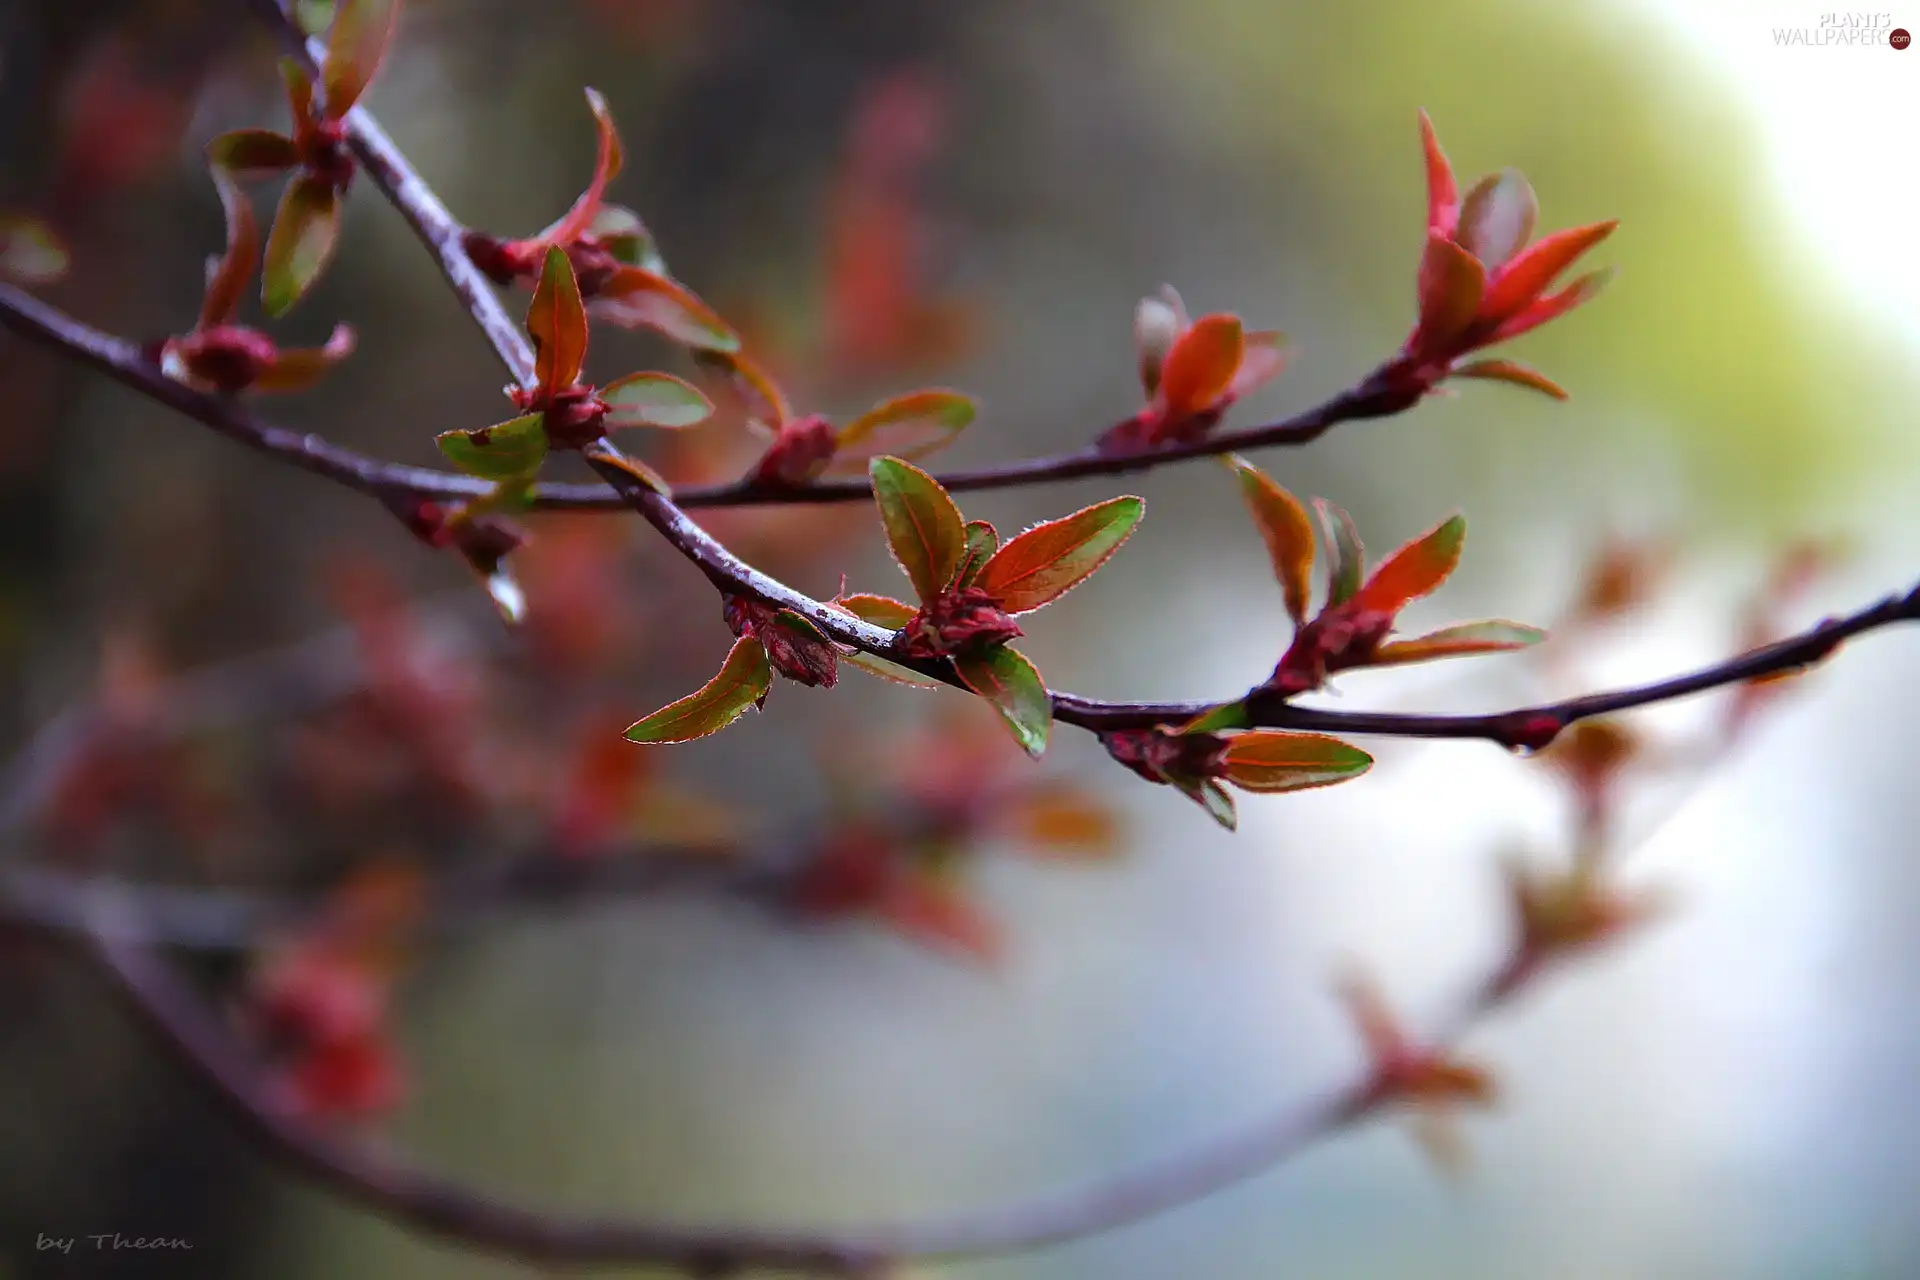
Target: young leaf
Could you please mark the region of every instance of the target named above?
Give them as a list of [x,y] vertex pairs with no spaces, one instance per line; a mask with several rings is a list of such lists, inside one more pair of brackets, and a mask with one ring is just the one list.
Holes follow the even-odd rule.
[[965,548],[966,539],[961,514],[950,496],[930,475],[906,462],[882,456],[871,461],[869,472],[890,550],[911,581],[921,602],[931,602],[952,578]]
[[1538,212],[1537,198],[1526,178],[1516,170],[1509,168],[1481,180],[1466,197],[1461,207],[1457,237],[1462,246],[1479,259],[1490,272],[1503,265],[1526,244],[1533,234]]
[[1504,341],[1525,333],[1567,312],[1593,298],[1613,277],[1614,269],[1606,268],[1582,275],[1560,290],[1530,303],[1500,322],[1489,341]]
[[712,402],[694,386],[674,376],[657,372],[639,372],[616,380],[598,389],[599,398],[609,409],[604,423],[608,428],[640,426],[679,428],[695,425],[706,420],[713,412]]
[[1141,298],[1135,310],[1134,335],[1141,381],[1146,395],[1151,399],[1159,388],[1162,370],[1168,354],[1190,323],[1183,302],[1172,286],[1166,285],[1159,294]]
[[341,0],[332,24],[321,74],[326,115],[333,120],[342,119],[358,100],[377,71],[389,43],[397,18],[398,0]]
[[874,676],[893,683],[916,688],[933,689],[946,687],[945,683],[865,652],[860,651],[841,655],[841,661]]
[[1550,233],[1531,245],[1506,265],[1487,287],[1484,308],[1487,316],[1504,318],[1521,309],[1540,295],[1577,259],[1608,236],[1617,225],[1616,219]]
[[1357,594],[1356,601],[1363,609],[1395,614],[1412,601],[1432,593],[1458,566],[1464,539],[1465,523],[1463,515],[1455,514],[1428,532],[1395,551],[1380,564]]
[[1444,348],[1460,336],[1478,315],[1487,285],[1485,267],[1453,240],[1435,234],[1429,238],[1418,274],[1419,321],[1413,345],[1430,350]]
[[976,655],[955,657],[954,667],[967,687],[994,705],[1022,748],[1037,759],[1046,749],[1051,723],[1051,700],[1037,669],[1018,651],[1002,645]]
[[1042,857],[1057,858],[1066,853],[1105,858],[1119,852],[1122,825],[1113,810],[1092,796],[1060,786],[1011,797],[994,816],[996,827],[1042,851]]
[[584,307],[571,264],[563,248],[549,247],[526,319],[526,328],[535,341],[537,374],[542,390],[555,391],[576,384],[583,366],[588,338],[588,326]]
[[596,465],[614,467],[641,484],[664,497],[672,497],[672,490],[667,480],[642,461],[623,452],[598,451],[593,456]]
[[1258,793],[1283,792],[1330,785],[1359,776],[1370,768],[1373,757],[1345,742],[1324,735],[1255,731],[1232,736],[1223,759],[1226,780],[1245,790]]
[[1176,732],[1184,735],[1250,727],[1250,716],[1245,701],[1236,701],[1214,707],[1177,728]]
[[244,129],[222,134],[209,142],[206,151],[210,164],[231,174],[238,182],[256,181],[296,167],[300,164],[299,150],[293,140],[278,133],[261,129]]
[[1221,826],[1229,831],[1237,831],[1237,811],[1233,797],[1211,779],[1176,776],[1169,776],[1166,781],[1201,806]]
[[1212,409],[1233,381],[1244,354],[1244,331],[1239,317],[1227,314],[1215,314],[1201,317],[1176,340],[1160,369],[1159,397],[1171,416],[1187,417]]
[[1305,509],[1295,497],[1252,464],[1232,454],[1227,460],[1237,475],[1244,499],[1267,548],[1275,575],[1282,588],[1286,609],[1296,626],[1305,624],[1311,593],[1311,576],[1315,553],[1314,529]]
[[[595,168],[588,186],[565,215],[540,235],[539,239],[549,245],[568,246],[591,228],[595,228],[602,210],[602,202],[607,185],[620,171],[623,165],[623,152],[616,128],[603,96],[595,89],[587,88],[584,95],[595,118],[598,140]],[[644,234],[645,229],[629,211],[634,225]]]
[[637,267],[662,276],[670,274],[650,230],[636,212],[624,206],[603,203],[586,230],[620,263]]
[[1447,657],[1509,651],[1531,646],[1547,639],[1548,633],[1541,629],[1501,620],[1490,620],[1447,627],[1418,637],[1384,643],[1369,661],[1370,666],[1397,665]]
[[966,548],[952,584],[955,589],[973,586],[985,565],[997,551],[999,544],[997,531],[991,523],[983,520],[970,520],[965,525]]
[[468,431],[459,430],[442,433],[436,439],[443,453],[463,472],[488,480],[503,481],[530,475],[538,469],[547,452],[548,446],[542,413],[533,413],[492,426]]
[[335,366],[351,355],[356,346],[356,334],[349,325],[338,324],[322,348],[282,348],[273,363],[263,369],[252,385],[251,390],[268,393],[284,393],[305,390],[316,384]]
[[1344,603],[1360,589],[1365,570],[1364,549],[1351,517],[1341,508],[1324,499],[1315,498],[1314,507],[1319,517],[1329,550],[1329,579],[1327,607]]
[[626,729],[625,737],[635,743],[676,743],[690,741],[719,731],[764,702],[771,685],[772,670],[765,648],[758,640],[744,636],[734,643],[719,673],[700,690],[665,707]]
[[1027,529],[999,548],[975,577],[975,585],[995,596],[1008,613],[1017,614],[1036,609],[1060,597],[1095,572],[1129,536],[1145,512],[1143,499],[1125,495],[1091,506],[1071,515]]
[[1423,108],[1419,114],[1428,193],[1428,230],[1430,235],[1452,236],[1457,225],[1459,204],[1455,177],[1428,115]]
[[932,389],[907,394],[883,403],[843,427],[839,432],[835,463],[863,463],[880,453],[911,460],[945,447],[976,417],[974,401],[955,391]]
[[279,67],[287,92],[296,138],[305,138],[312,132],[314,124],[313,101],[313,85],[303,68],[292,58],[283,57],[279,61]]
[[1280,375],[1287,365],[1290,353],[1283,334],[1272,329],[1245,333],[1242,359],[1227,389],[1227,394],[1238,401]]
[[269,315],[282,316],[306,293],[329,261],[337,245],[341,212],[338,194],[329,183],[303,173],[290,180],[278,208],[264,253],[262,302]]
[[729,354],[739,351],[740,339],[710,307],[680,284],[667,277],[636,267],[623,267],[597,290],[592,305],[593,314],[625,328],[650,328],[690,348]]
[[1568,393],[1555,382],[1530,367],[1515,361],[1495,358],[1476,361],[1455,369],[1449,376],[1497,380],[1539,391],[1557,400],[1568,400]]
[[212,262],[197,328],[206,329],[224,324],[232,317],[254,268],[255,258],[260,250],[258,229],[251,203],[232,174],[216,166],[212,175],[222,203],[226,221],[226,249],[222,257]]
[[862,593],[839,596],[832,602],[848,613],[879,626],[894,630],[904,627],[918,612],[913,605],[887,597]]

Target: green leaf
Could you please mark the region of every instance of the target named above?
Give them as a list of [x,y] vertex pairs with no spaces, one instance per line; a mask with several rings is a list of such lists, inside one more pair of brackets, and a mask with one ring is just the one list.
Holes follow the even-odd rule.
[[552,391],[576,384],[584,365],[588,339],[588,323],[577,280],[565,250],[549,246],[526,318],[526,329],[535,340],[537,377],[542,388]]
[[1144,500],[1138,497],[1122,496],[1091,506],[1066,517],[1028,528],[998,549],[975,578],[975,585],[995,596],[1007,612],[1017,614],[1036,609],[1060,597],[1095,572],[1130,535],[1144,514]]
[[624,328],[652,328],[672,340],[694,349],[730,354],[740,350],[740,340],[712,308],[680,284],[663,275],[636,267],[623,267],[596,292],[592,305],[592,314]]
[[1441,658],[1517,650],[1539,643],[1548,638],[1548,633],[1542,629],[1502,620],[1488,620],[1451,626],[1418,637],[1391,641],[1381,646],[1369,661],[1370,666],[1398,665]]
[[334,16],[321,73],[325,111],[329,119],[341,120],[361,96],[381,65],[397,19],[398,0],[340,0]]
[[293,11],[296,24],[305,35],[312,37],[320,35],[333,22],[336,6],[333,0],[295,0]]
[[835,463],[864,462],[877,455],[884,454],[909,459],[918,458],[948,445],[976,417],[975,402],[956,391],[931,389],[910,393],[885,402],[840,429]]
[[1344,603],[1359,590],[1365,574],[1364,549],[1351,517],[1340,507],[1324,499],[1315,498],[1314,507],[1321,523],[1329,550],[1329,570],[1328,607]]
[[1249,728],[1251,719],[1245,700],[1220,705],[1202,713],[1178,728],[1177,732],[1184,734],[1202,733],[1245,728]]
[[207,144],[206,153],[210,164],[231,174],[239,181],[256,181],[297,167],[300,163],[299,149],[293,140],[276,132],[262,129],[245,129],[222,134]]
[[974,585],[982,569],[999,547],[998,533],[991,523],[983,520],[970,520],[965,525],[966,546],[960,565],[956,571],[953,585],[957,589]]
[[1311,595],[1311,579],[1315,553],[1315,541],[1312,523],[1300,501],[1258,468],[1237,455],[1226,458],[1238,478],[1243,497],[1266,546],[1275,575],[1282,588],[1286,609],[1296,626],[1304,625]]
[[599,389],[598,396],[609,409],[604,425],[611,427],[647,426],[665,428],[683,428],[701,423],[711,416],[714,406],[704,393],[686,381],[668,374],[656,372],[639,372],[616,380]]
[[762,643],[750,637],[742,637],[734,643],[719,673],[698,691],[667,706],[627,728],[625,738],[636,743],[676,743],[689,741],[718,732],[763,703],[771,686],[772,668]]
[[337,192],[330,184],[303,173],[290,180],[278,208],[264,254],[262,303],[270,316],[282,316],[304,296],[332,257],[338,242],[341,207]]
[[930,475],[909,463],[888,456],[873,459],[868,469],[891,553],[908,576],[921,602],[931,602],[952,578],[967,544],[962,517],[951,497]]
[[954,667],[966,686],[995,706],[1017,741],[1030,756],[1039,757],[1047,746],[1051,722],[1051,700],[1037,669],[1023,655],[1010,647],[1000,646],[981,654],[955,657]]
[[624,205],[602,204],[587,231],[620,263],[637,267],[660,276],[671,275],[653,235],[638,214]]
[[1326,735],[1256,731],[1235,735],[1229,741],[1223,761],[1225,779],[1249,792],[1276,793],[1325,786],[1355,778],[1366,772],[1373,763],[1371,756],[1350,744]]
[[505,481],[528,476],[537,470],[546,455],[548,446],[542,413],[533,413],[485,428],[467,431],[456,430],[440,434],[436,439],[443,453],[463,472],[486,480]]
[[1230,831],[1237,831],[1237,810],[1233,797],[1212,780],[1168,775],[1167,782],[1201,806],[1221,826]]

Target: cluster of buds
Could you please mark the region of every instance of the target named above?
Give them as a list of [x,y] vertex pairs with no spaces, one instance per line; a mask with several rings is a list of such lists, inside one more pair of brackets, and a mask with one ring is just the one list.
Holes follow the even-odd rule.
[[1284,338],[1278,331],[1246,331],[1239,317],[1219,312],[1192,321],[1178,292],[1165,285],[1158,294],[1141,299],[1135,314],[1135,338],[1139,375],[1148,402],[1140,411],[1102,435],[1098,445],[1108,452],[1127,452],[1200,439],[1213,429],[1231,406],[1283,372],[1288,358]]

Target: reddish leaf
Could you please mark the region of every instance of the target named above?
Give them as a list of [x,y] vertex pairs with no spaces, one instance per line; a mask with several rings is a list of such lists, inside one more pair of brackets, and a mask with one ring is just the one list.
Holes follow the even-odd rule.
[[1551,233],[1531,245],[1500,270],[1487,286],[1483,313],[1489,318],[1506,319],[1538,297],[1577,259],[1608,236],[1617,225],[1616,219]]
[[1325,735],[1255,731],[1235,735],[1229,739],[1225,755],[1223,778],[1248,792],[1275,793],[1332,785],[1360,776],[1372,766],[1372,756],[1348,743]]
[[1003,950],[999,932],[984,910],[957,886],[943,878],[922,874],[904,878],[892,885],[880,903],[880,914],[906,937],[987,964],[995,963]]
[[759,641],[745,636],[735,641],[719,673],[700,690],[665,707],[631,726],[624,734],[629,741],[640,743],[676,743],[688,741],[716,733],[764,702],[771,685],[772,669],[765,649]]
[[605,425],[610,428],[638,426],[681,428],[700,424],[711,416],[714,406],[700,390],[679,378],[660,372],[639,372],[616,380],[600,388],[597,395],[608,408]]
[[954,657],[955,670],[968,688],[995,706],[1020,746],[1032,757],[1040,757],[1047,745],[1052,717],[1050,697],[1037,669],[1019,652],[1003,645],[979,654]]
[[951,579],[965,550],[966,540],[962,516],[948,493],[929,474],[899,459],[883,457],[873,460],[868,469],[891,553],[910,579],[921,602],[931,602]]
[[1284,335],[1276,330],[1251,331],[1244,335],[1244,349],[1241,362],[1227,390],[1227,394],[1236,401],[1252,393],[1281,374],[1287,366],[1290,354]]
[[651,328],[682,345],[695,349],[729,354],[739,351],[740,341],[722,318],[690,291],[670,278],[630,265],[622,268],[597,290],[590,306],[593,314],[623,328]]
[[1419,637],[1384,643],[1367,664],[1377,666],[1396,665],[1449,657],[1515,650],[1537,644],[1547,639],[1547,631],[1503,620],[1488,620],[1444,628]]
[[292,59],[283,57],[278,64],[287,90],[296,138],[305,138],[311,134],[314,125],[313,98],[313,84],[299,63]]
[[504,481],[531,475],[539,468],[548,450],[543,414],[533,413],[485,428],[444,432],[436,438],[442,451],[461,471],[487,480]]
[[975,418],[975,402],[961,393],[942,389],[930,389],[907,394],[883,403],[840,429],[834,463],[857,463],[862,466],[874,456],[884,454],[907,459],[918,458],[948,445]]
[[1465,517],[1456,514],[1387,557],[1372,574],[1355,598],[1358,605],[1365,610],[1396,614],[1407,604],[1432,592],[1452,573],[1459,561],[1465,533]]
[[1471,325],[1480,309],[1486,285],[1485,270],[1480,262],[1452,240],[1436,235],[1429,238],[1419,271],[1419,321],[1412,345],[1430,354],[1445,351]]
[[227,171],[240,181],[254,181],[296,168],[300,162],[299,151],[293,140],[278,133],[260,129],[245,129],[222,134],[208,144],[206,151],[210,165]]
[[392,35],[397,18],[398,0],[341,0],[333,21],[321,73],[326,116],[334,120],[342,119],[358,100],[378,70]]
[[1245,337],[1239,317],[1227,314],[1215,314],[1201,317],[1177,339],[1165,358],[1160,375],[1159,398],[1170,416],[1177,418],[1190,417],[1214,408],[1233,381],[1243,358]]
[[[604,98],[596,89],[588,88],[585,92],[588,104],[595,118],[598,140],[595,168],[588,186],[565,215],[538,237],[544,244],[569,246],[596,223],[602,211],[602,203],[606,187],[623,166],[623,152],[616,128]],[[646,228],[628,211],[634,225],[643,234]],[[621,234],[620,228],[616,226],[613,234]]]
[[1315,541],[1312,523],[1305,509],[1295,497],[1252,464],[1236,456],[1229,456],[1228,462],[1238,477],[1242,494],[1265,544],[1291,620],[1298,626],[1305,624],[1311,593],[1311,577],[1315,554]]
[[330,260],[337,246],[341,212],[338,194],[330,183],[302,173],[290,181],[284,193],[264,253],[262,302],[270,316],[282,316],[306,293]]
[[1582,275],[1563,289],[1533,302],[1507,318],[1495,330],[1489,341],[1503,341],[1523,334],[1566,313],[1594,297],[1612,278],[1613,270],[1609,268]]
[[1489,272],[1495,271],[1521,250],[1532,236],[1538,213],[1537,199],[1525,177],[1513,168],[1481,180],[1466,197],[1461,209],[1456,238],[1465,249],[1479,259]]
[[208,278],[197,328],[206,329],[226,323],[236,309],[254,267],[255,256],[260,252],[258,228],[251,203],[229,172],[216,167],[211,173],[220,196],[226,220],[226,249],[222,258],[209,260]]
[[541,389],[551,392],[575,385],[583,368],[588,338],[587,318],[571,264],[563,248],[549,247],[526,319],[526,328],[535,341],[537,374]]
[[593,455],[595,463],[602,466],[613,466],[660,495],[667,497],[672,497],[671,487],[665,478],[641,461],[623,452],[596,451]]
[[1125,495],[1091,506],[1071,515],[1029,528],[995,551],[973,583],[998,599],[1006,613],[1018,614],[1036,609],[1062,596],[1094,573],[1125,542],[1144,514],[1144,500]]
[[1503,359],[1483,359],[1454,369],[1449,376],[1496,380],[1535,390],[1561,401],[1568,399],[1568,393],[1555,382],[1528,366],[1514,361]]
[[270,393],[285,393],[306,390],[316,384],[335,366],[352,354],[356,346],[356,334],[349,325],[339,324],[322,347],[281,349],[272,363],[263,369],[253,384],[252,390]]
[[1430,236],[1452,237],[1457,224],[1459,205],[1456,181],[1450,164],[1440,144],[1430,119],[1425,111],[1421,109],[1419,116],[1422,137],[1428,196],[1427,228]]

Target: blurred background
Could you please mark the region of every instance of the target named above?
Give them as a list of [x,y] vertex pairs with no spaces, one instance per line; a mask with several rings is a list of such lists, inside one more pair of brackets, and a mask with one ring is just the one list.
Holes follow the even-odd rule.
[[[207,894],[410,904],[424,921],[391,964],[379,1069],[341,1086],[395,1146],[505,1196],[579,1209],[824,1225],[942,1212],[1089,1179],[1227,1131],[1352,1075],[1362,1060],[1329,982],[1358,961],[1418,1027],[1438,1019],[1505,947],[1501,857],[1565,858],[1569,802],[1548,770],[1484,744],[1377,743],[1374,774],[1344,788],[1242,801],[1234,836],[1069,730],[1031,767],[960,697],[847,676],[832,693],[781,683],[760,716],[689,747],[597,753],[627,722],[705,681],[731,641],[709,589],[632,519],[539,517],[518,566],[531,617],[509,633],[462,565],[419,544],[380,506],[259,457],[8,335],[0,345],[0,734],[19,745],[54,723],[72,748],[9,818],[8,869],[137,876]],[[1281,5],[1257,0],[831,0],[413,0],[369,104],[462,219],[505,236],[535,233],[585,185],[594,142],[580,87],[604,90],[628,148],[613,197],[644,213],[678,275],[739,324],[803,407],[844,416],[922,384],[976,393],[983,417],[941,461],[964,465],[1073,448],[1138,407],[1130,309],[1160,284],[1294,338],[1295,365],[1231,419],[1245,425],[1315,403],[1361,375],[1405,338],[1424,211],[1415,110],[1426,107],[1464,180],[1511,164],[1532,178],[1548,228],[1619,216],[1606,295],[1513,347],[1573,392],[1566,405],[1491,383],[1260,461],[1295,492],[1334,498],[1383,551],[1463,507],[1472,532],[1460,573],[1409,625],[1495,615],[1550,624],[1576,605],[1602,548],[1638,544],[1663,568],[1644,605],[1541,652],[1344,679],[1336,706],[1478,710],[1684,670],[1738,646],[1744,609],[1784,550],[1809,540],[1843,549],[1783,620],[1796,628],[1914,580],[1920,193],[1912,158],[1920,51],[1782,43],[1777,32],[1821,25],[1816,6],[1690,3]],[[1920,990],[1912,636],[1871,636],[1779,698],[1708,771],[1657,767],[1621,798],[1622,874],[1671,896],[1667,916],[1549,978],[1463,1044],[1499,1074],[1500,1107],[1468,1121],[1471,1173],[1442,1180],[1393,1122],[1341,1136],[1240,1187],[1133,1228],[1029,1256],[916,1270],[959,1277],[1896,1277],[1920,1274]],[[288,1179],[242,1143],[57,939],[19,928],[0,935],[0,1265],[5,1274],[511,1278],[531,1271],[403,1232]],[[272,45],[235,0],[23,2],[0,11],[0,205],[48,219],[72,245],[73,271],[41,296],[101,328],[144,342],[189,328],[222,220],[199,150],[219,130],[285,122]],[[1032,625],[1027,650],[1057,687],[1114,698],[1223,698],[1263,678],[1287,637],[1262,548],[1218,468],[1197,462],[1129,479],[1149,518],[1109,569]],[[269,419],[404,462],[435,464],[434,432],[506,417],[499,370],[399,218],[361,183],[334,269],[274,334],[315,343],[346,319],[361,348],[318,392],[259,405]],[[903,592],[867,505],[712,515],[707,527],[800,589]],[[242,1022],[302,926],[239,912],[170,954]],[[674,479],[727,478],[756,456],[736,423],[635,446]],[[827,871],[874,845],[919,876],[918,910],[880,910]],[[966,511],[1014,529],[1115,492],[1086,483],[970,497]],[[189,1239],[191,1257],[48,1256],[36,1239],[107,1232]],[[1635,720],[1660,762],[1724,723],[1725,703],[1703,699]],[[920,830],[913,816],[985,787],[1022,819]],[[682,366],[663,345],[600,329],[590,371]]]

